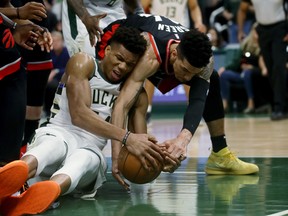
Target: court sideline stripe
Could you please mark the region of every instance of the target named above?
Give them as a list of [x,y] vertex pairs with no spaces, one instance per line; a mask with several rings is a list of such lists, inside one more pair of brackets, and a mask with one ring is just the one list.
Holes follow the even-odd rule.
[[281,212],[280,212],[268,215],[266,216],[279,216],[288,215],[288,210],[286,210]]
[[[190,171],[176,171],[174,172],[173,173],[176,174],[174,173],[179,174],[207,174],[204,172]],[[165,172],[160,173],[163,174],[171,174],[171,173]],[[112,172],[113,171],[108,171],[105,173],[111,174]]]

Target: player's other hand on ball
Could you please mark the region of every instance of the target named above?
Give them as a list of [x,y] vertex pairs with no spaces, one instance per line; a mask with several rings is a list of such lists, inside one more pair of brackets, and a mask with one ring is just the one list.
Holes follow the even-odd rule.
[[190,132],[185,131],[187,130],[182,130],[180,134],[175,138],[167,140],[160,144],[159,145],[164,153],[165,154],[164,159],[165,159],[163,171],[172,173],[181,165],[181,161],[185,160],[186,159],[187,151],[187,145],[189,144],[190,140]]
[[155,145],[158,141],[155,136],[154,136],[150,134],[148,134],[148,140],[154,143]]
[[[181,166],[181,161],[182,161],[186,159],[186,156],[180,152],[183,152],[181,151],[176,151],[174,148],[174,151],[170,152],[169,151],[169,147],[166,145],[163,144],[159,145],[163,152],[165,156],[164,157],[165,160],[164,161],[163,171],[172,173]],[[178,153],[175,153],[176,152]]]
[[165,172],[173,173],[173,172],[181,166],[181,160],[179,158],[173,157],[170,153],[166,152],[165,153],[165,158],[164,165],[162,170]]

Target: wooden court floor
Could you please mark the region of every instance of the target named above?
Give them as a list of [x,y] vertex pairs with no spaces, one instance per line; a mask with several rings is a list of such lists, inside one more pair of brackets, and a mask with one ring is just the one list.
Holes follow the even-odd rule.
[[[225,121],[226,135],[230,149],[243,160],[255,163],[259,166],[260,171],[257,175],[234,176],[209,176],[204,173],[205,164],[210,152],[211,144],[208,131],[204,122],[197,130],[195,136],[189,146],[188,152],[189,156],[175,173],[162,173],[154,182],[143,185],[131,185],[131,193],[125,191],[114,181],[110,169],[107,175],[108,181],[97,193],[94,200],[81,200],[66,196],[60,198],[60,208],[49,210],[42,215],[97,216],[193,216],[215,216],[228,215],[235,216],[239,215],[258,216],[271,215],[275,216],[288,215],[288,147],[288,120],[276,122],[271,122],[268,117],[228,117]],[[175,137],[182,126],[182,119],[175,118],[173,119],[153,119],[150,132],[156,136],[160,142],[166,139]],[[111,149],[109,145],[104,150],[111,169]]]

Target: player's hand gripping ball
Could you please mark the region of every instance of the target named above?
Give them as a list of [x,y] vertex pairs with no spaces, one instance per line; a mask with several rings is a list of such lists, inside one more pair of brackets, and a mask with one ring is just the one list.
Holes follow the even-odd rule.
[[[155,158],[158,164],[158,168],[156,170],[154,169],[151,171],[145,169],[138,158],[129,152],[125,146],[123,146],[119,154],[118,161],[118,168],[124,177],[128,180],[133,183],[139,184],[143,184],[151,182],[159,176],[162,170],[162,166],[160,162]],[[149,162],[146,160],[148,166],[151,166]]]

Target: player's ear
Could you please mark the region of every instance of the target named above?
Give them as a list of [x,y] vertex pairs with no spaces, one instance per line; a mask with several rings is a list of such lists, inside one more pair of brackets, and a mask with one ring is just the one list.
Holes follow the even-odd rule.
[[177,58],[178,54],[177,48],[176,48],[172,50],[171,55],[172,58],[175,59]]
[[105,56],[109,54],[111,51],[111,45],[107,45],[105,49]]

